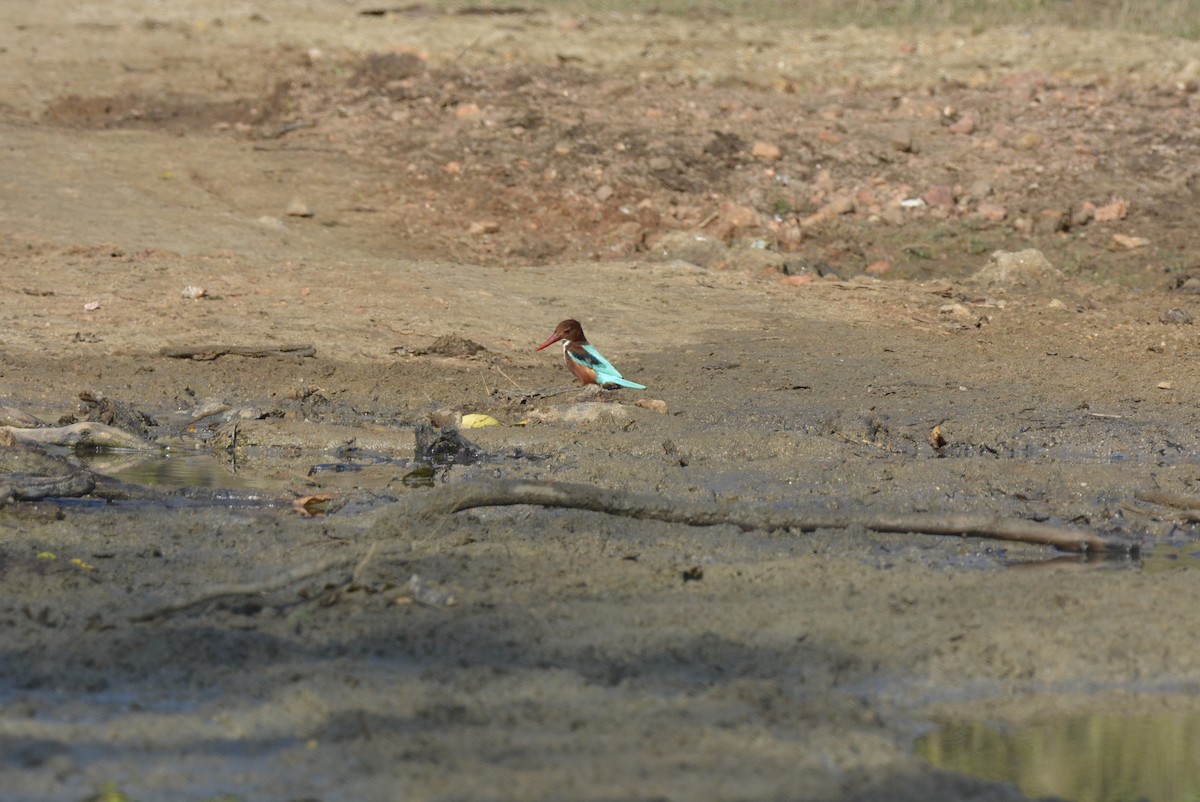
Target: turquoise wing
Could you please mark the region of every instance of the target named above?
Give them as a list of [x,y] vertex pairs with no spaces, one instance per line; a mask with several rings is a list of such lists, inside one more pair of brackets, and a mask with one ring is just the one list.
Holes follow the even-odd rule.
[[645,386],[625,379],[619,371],[590,344],[580,346],[584,353],[575,353],[573,349],[566,351],[569,358],[595,371],[597,375],[597,383],[602,385],[607,384],[615,384],[634,389],[646,389]]

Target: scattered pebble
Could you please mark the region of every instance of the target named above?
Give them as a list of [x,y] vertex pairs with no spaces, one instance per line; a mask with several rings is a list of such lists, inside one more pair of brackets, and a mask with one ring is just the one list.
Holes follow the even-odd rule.
[[903,153],[916,153],[917,149],[912,129],[907,126],[899,126],[891,131],[889,142],[892,148],[897,151]]
[[975,117],[969,113],[963,115],[956,121],[947,127],[951,133],[962,135],[970,135],[975,132],[977,125]]
[[668,406],[664,400],[656,399],[640,399],[635,402],[636,407],[644,408],[665,415],[668,411]]
[[736,228],[747,228],[755,226],[758,221],[758,217],[757,213],[753,208],[732,203],[724,203],[721,207],[721,219]]
[[1061,273],[1052,266],[1041,251],[1034,249],[1028,249],[1018,252],[995,251],[990,257],[989,263],[974,274],[973,278],[985,285],[1005,288],[1017,285],[1024,285],[1046,280],[1061,281]]
[[992,222],[1001,222],[1006,219],[1008,213],[1006,207],[999,204],[988,202],[980,202],[976,208],[975,214],[979,217]]
[[481,117],[483,114],[482,110],[478,104],[471,102],[462,103],[455,107],[454,115],[459,119],[473,119]]
[[1169,390],[1174,389],[1172,382],[1167,381],[1163,381],[1156,384],[1157,389],[1165,390]]
[[1095,219],[1096,209],[1095,205],[1088,201],[1084,202],[1072,208],[1070,215],[1070,223],[1072,227],[1081,227],[1091,222]]
[[962,303],[948,303],[940,306],[938,310],[941,315],[958,318],[965,318],[970,317],[971,313],[970,309]]
[[85,303],[83,308],[87,311],[93,311],[97,310],[101,308],[101,304],[98,300],[94,300]]
[[485,221],[475,221],[470,224],[468,228],[468,233],[475,236],[486,234],[492,234],[497,233],[500,229],[499,223],[491,220]]
[[207,290],[203,287],[195,285],[188,285],[181,292],[182,297],[186,299],[196,300],[207,296]]
[[764,161],[776,161],[780,160],[782,156],[782,152],[779,146],[768,142],[758,141],[752,146],[751,155],[755,158]]
[[1027,132],[1020,135],[1014,144],[1017,149],[1022,150],[1035,150],[1040,148],[1044,141],[1044,137],[1039,132]]
[[297,197],[292,199],[289,203],[286,209],[287,216],[306,218],[312,217],[313,213],[304,201]]
[[1114,234],[1112,237],[1113,244],[1118,247],[1131,250],[1144,247],[1150,244],[1150,240],[1146,238],[1128,235],[1118,234]]
[[604,202],[612,198],[615,194],[615,190],[611,185],[605,184],[598,187],[595,191],[595,196],[600,202]]
[[716,267],[728,260],[728,249],[725,244],[715,237],[686,231],[669,231],[660,238],[654,250],[662,259],[669,261],[679,261],[700,267],[711,268]]
[[806,228],[824,224],[842,215],[852,213],[856,207],[853,197],[847,194],[837,196],[816,212],[800,221],[801,227]]
[[1200,278],[1194,277],[1189,277],[1182,282],[1174,291],[1181,294],[1200,295]]
[[1112,222],[1125,219],[1128,211],[1126,202],[1122,200],[1118,199],[1106,205],[1094,208],[1094,219],[1098,222]]
[[955,200],[953,188],[947,185],[933,185],[922,195],[921,199],[930,207],[952,210],[955,206]]
[[1192,317],[1188,311],[1182,308],[1171,308],[1164,311],[1159,317],[1159,321],[1164,324],[1185,325],[1190,325],[1193,321]]

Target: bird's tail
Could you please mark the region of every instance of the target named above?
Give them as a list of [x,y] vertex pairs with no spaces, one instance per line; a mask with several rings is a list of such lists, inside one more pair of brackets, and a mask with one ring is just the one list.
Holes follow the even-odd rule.
[[646,386],[628,380],[622,377],[602,374],[597,377],[598,382],[603,386],[614,384],[623,387],[633,389],[647,389]]

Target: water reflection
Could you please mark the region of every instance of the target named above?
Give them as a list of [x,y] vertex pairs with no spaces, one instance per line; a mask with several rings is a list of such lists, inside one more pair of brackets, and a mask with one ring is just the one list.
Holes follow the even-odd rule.
[[919,740],[916,753],[936,767],[995,781],[1015,783],[1026,796],[1052,795],[1076,802],[1131,802],[1142,799],[1152,802],[1200,801],[1200,713],[1181,712],[1134,715],[1100,713],[1029,724],[1018,728],[1006,728],[984,722],[953,723]]
[[268,490],[277,488],[280,482],[234,472],[230,466],[208,453],[168,453],[148,458],[144,455],[95,455],[85,460],[92,471],[129,483],[168,489],[185,488],[232,489],[239,490]]

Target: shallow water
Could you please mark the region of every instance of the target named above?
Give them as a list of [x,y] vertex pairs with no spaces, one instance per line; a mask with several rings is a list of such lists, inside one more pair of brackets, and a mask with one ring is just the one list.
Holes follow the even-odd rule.
[[952,723],[919,740],[916,753],[937,768],[954,771],[989,780],[1014,783],[1027,796],[1053,796],[1077,802],[1120,802],[1143,799],[1153,802],[1200,799],[1200,713],[1159,713],[1140,715],[1097,713],[1032,723],[1012,728],[984,721]]

